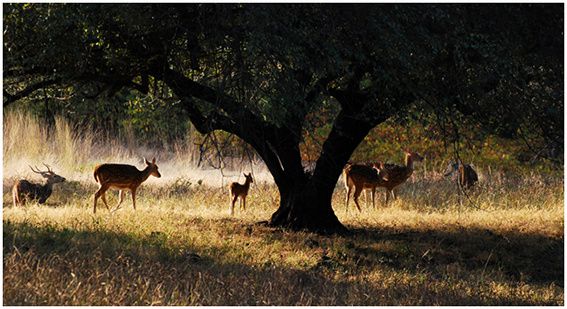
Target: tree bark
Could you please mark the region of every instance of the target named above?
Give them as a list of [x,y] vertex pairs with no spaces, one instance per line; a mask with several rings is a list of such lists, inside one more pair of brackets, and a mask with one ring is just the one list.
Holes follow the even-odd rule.
[[270,224],[276,226],[288,227],[294,229],[305,229],[322,233],[343,232],[347,230],[340,222],[332,209],[332,196],[343,167],[347,162],[352,153],[368,133],[373,126],[369,123],[362,123],[353,115],[341,112],[337,117],[328,138],[324,144],[313,175],[298,179],[291,179],[278,187],[281,199],[279,208],[272,216]]
[[311,231],[325,233],[343,232],[347,230],[339,221],[332,209],[331,202],[332,193],[320,191],[313,179],[306,181],[297,181],[284,186],[278,187],[280,194],[280,205],[278,209],[272,216],[270,223],[271,226],[285,227],[297,230],[304,229]]

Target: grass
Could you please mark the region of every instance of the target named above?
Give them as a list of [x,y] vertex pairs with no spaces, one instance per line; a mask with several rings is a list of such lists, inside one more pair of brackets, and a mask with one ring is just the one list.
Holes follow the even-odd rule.
[[[52,140],[45,142],[41,125],[31,118],[10,116],[4,122],[3,240],[3,304],[8,305],[564,305],[564,198],[562,177],[536,173],[521,175],[479,168],[481,181],[468,199],[457,193],[455,183],[441,177],[439,172],[418,168],[413,178],[400,189],[399,199],[385,206],[382,200],[373,208],[360,201],[363,211],[359,214],[351,203],[348,213],[344,206],[344,190],[341,182],[336,189],[333,204],[337,216],[352,232],[348,235],[322,235],[269,228],[263,224],[277,208],[279,198],[269,176],[255,170],[257,181],[253,183],[245,212],[237,209],[234,217],[229,216],[227,182],[242,179],[240,171],[226,171],[233,178],[223,178],[217,172],[198,170],[180,154],[157,153],[162,179],[151,178],[138,190],[137,211],[133,211],[128,193],[121,209],[111,214],[100,204],[96,215],[92,214],[93,194],[97,187],[92,178],[92,165],[111,158],[115,162],[127,162],[141,167],[141,158],[129,155],[136,152],[152,157],[152,151],[140,149],[132,152],[116,142],[99,146],[91,131],[77,137],[60,122]],[[46,205],[31,204],[16,209],[11,206],[10,186],[20,177],[37,180],[26,165],[45,160],[69,180],[57,185]],[[111,192],[108,200],[112,206],[117,203],[117,193]],[[23,145],[14,141],[26,137],[22,129],[32,138]]]
[[[65,184],[58,188],[46,206],[33,205],[23,208],[12,208],[7,192],[4,197],[4,304],[9,305],[563,305],[563,214],[561,181],[539,190],[538,194],[546,196],[541,202],[526,205],[526,196],[533,194],[534,187],[517,186],[516,191],[474,196],[484,206],[515,196],[525,202],[509,201],[509,207],[494,207],[480,210],[463,205],[438,209],[423,206],[425,201],[412,199],[415,190],[426,190],[428,185],[417,181],[406,185],[397,201],[387,206],[381,204],[375,209],[363,206],[363,212],[344,212],[344,190],[338,188],[334,200],[336,214],[352,231],[351,235],[331,236],[269,228],[257,222],[268,219],[277,206],[276,189],[268,184],[252,187],[248,210],[238,212],[234,218],[228,217],[228,198],[222,190],[203,185],[179,193],[159,187],[142,186],[136,211],[132,210],[130,198],[118,212],[110,214],[104,208],[94,216],[91,209],[93,185],[71,185],[76,194],[71,196]],[[116,203],[117,197],[114,193],[110,203]]]

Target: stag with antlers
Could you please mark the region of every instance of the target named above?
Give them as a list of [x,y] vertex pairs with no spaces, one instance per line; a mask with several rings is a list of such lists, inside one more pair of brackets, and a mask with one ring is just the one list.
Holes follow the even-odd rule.
[[42,205],[51,196],[54,184],[64,182],[65,178],[54,173],[49,166],[44,163],[48,171],[40,171],[36,165],[35,169],[30,166],[30,169],[34,172],[40,175],[46,179],[46,183],[42,185],[41,184],[33,183],[23,179],[16,182],[12,190],[14,207],[21,205],[25,205],[26,200],[37,200]]

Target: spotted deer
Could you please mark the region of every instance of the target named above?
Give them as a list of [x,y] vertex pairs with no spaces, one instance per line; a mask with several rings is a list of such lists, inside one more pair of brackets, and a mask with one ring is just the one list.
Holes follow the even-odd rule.
[[30,169],[35,173],[39,174],[46,179],[46,183],[42,185],[40,184],[30,182],[26,180],[18,180],[14,185],[12,191],[14,207],[26,205],[25,204],[27,200],[38,200],[39,204],[43,204],[51,195],[53,191],[53,184],[64,182],[66,179],[63,177],[54,173],[49,166],[44,163],[48,171],[40,171],[36,165],[35,169],[30,166]]
[[404,183],[412,175],[414,170],[413,166],[414,162],[419,161],[423,161],[424,158],[419,153],[406,150],[404,150],[405,154],[405,165],[400,165],[384,163],[380,163],[378,167],[377,167],[381,172],[383,176],[383,181],[379,186],[387,188],[386,202],[388,202],[390,195],[395,199],[396,195],[394,190],[400,185]]
[[370,190],[371,192],[372,206],[374,207],[376,187],[383,185],[383,176],[375,164],[371,166],[359,164],[354,164],[348,163],[343,170],[343,178],[345,183],[345,187],[347,191],[346,198],[346,210],[348,213],[348,205],[351,193],[354,187],[354,202],[360,213],[361,210],[358,199],[363,190]]
[[459,185],[464,189],[468,189],[475,185],[476,182],[478,182],[478,176],[476,172],[470,164],[464,164],[459,159],[458,162],[452,162],[448,165],[444,175],[447,177],[452,175],[456,172],[458,172],[457,180]]
[[124,198],[124,190],[131,190],[134,211],[136,208],[136,189],[151,175],[160,179],[161,175],[155,162],[155,158],[150,162],[143,158],[146,165],[145,169],[140,171],[136,167],[131,165],[107,163],[96,166],[94,172],[94,178],[100,187],[94,196],[94,205],[93,212],[96,213],[96,207],[98,198],[100,197],[109,211],[110,209],[107,203],[105,195],[106,191],[110,188],[115,188],[119,189],[119,202],[114,210],[118,210]]
[[245,184],[239,184],[238,182],[234,182],[229,185],[229,192],[231,200],[230,211],[230,216],[234,215],[234,206],[236,201],[240,196],[240,206],[241,210],[245,210],[246,200],[249,190],[250,184],[254,182],[252,177],[250,173],[246,175],[244,172],[245,180]]

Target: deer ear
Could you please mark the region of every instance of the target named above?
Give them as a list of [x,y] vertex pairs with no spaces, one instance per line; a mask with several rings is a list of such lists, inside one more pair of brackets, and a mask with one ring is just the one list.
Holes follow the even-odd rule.
[[144,161],[146,165],[150,165],[150,164],[144,156]]
[[156,161],[155,156],[152,160],[152,164],[155,164]]

